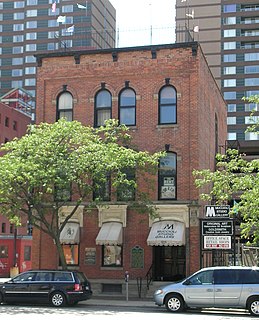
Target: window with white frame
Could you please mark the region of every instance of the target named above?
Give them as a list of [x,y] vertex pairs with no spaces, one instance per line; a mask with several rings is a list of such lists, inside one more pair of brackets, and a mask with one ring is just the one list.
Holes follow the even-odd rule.
[[245,104],[245,111],[251,112],[252,111],[259,111],[258,106],[258,104],[256,103],[248,103],[250,104]]
[[236,123],[236,117],[227,117],[227,124],[230,125],[235,125]]
[[228,140],[236,140],[237,136],[236,132],[228,132],[227,136],[228,134]]
[[35,63],[36,61],[36,57],[35,57],[31,55],[27,56],[25,58],[25,63]]
[[34,10],[27,10],[26,14],[28,18],[29,17],[36,17],[37,15],[37,10],[36,9]]
[[13,37],[13,41],[14,43],[19,42],[23,42],[24,40],[24,36],[22,35],[14,35]]
[[12,48],[12,53],[14,54],[18,54],[23,53],[23,46],[16,46]]
[[228,30],[224,30],[224,37],[236,37],[236,29],[226,29]]
[[28,78],[26,79],[25,80],[25,86],[35,86],[36,84],[36,79],[34,78]]
[[24,19],[24,12],[15,12],[13,15],[13,19],[16,20]]
[[22,65],[23,63],[23,58],[12,58],[12,65]]
[[37,45],[35,44],[27,44],[26,47],[26,52],[31,51],[36,51],[37,49]]
[[223,21],[225,25],[229,25],[236,24],[236,17],[227,17],[223,19]]
[[24,29],[24,24],[14,24],[13,27],[13,31],[23,31]]
[[25,74],[36,74],[36,67],[26,67],[25,70]]
[[236,79],[224,79],[224,87],[235,87],[236,85]]
[[236,74],[236,67],[235,66],[232,66],[228,67],[224,67],[224,74],[227,75],[232,74]]
[[227,105],[228,109],[228,112],[236,112],[236,104],[229,104]]
[[26,28],[28,29],[33,28],[37,28],[37,21],[27,21],[26,24]]
[[24,8],[25,4],[24,5],[24,1],[14,1],[14,7],[15,9],[20,8]]
[[259,84],[259,78],[246,78],[245,81],[245,86],[258,86]]
[[246,132],[245,135],[245,139],[246,141],[255,140],[259,140],[259,134],[255,132]]
[[21,76],[23,75],[23,69],[13,69],[12,72],[12,77]]
[[224,48],[224,50],[232,50],[236,49],[236,42],[224,42],[223,46]]
[[224,63],[225,62],[236,62],[236,54],[227,54],[223,56]]
[[236,98],[236,92],[230,91],[232,92],[224,92],[224,99],[227,100],[233,100],[231,99],[235,100]]
[[36,40],[37,38],[37,33],[36,32],[32,32],[30,33],[26,33],[26,40]]

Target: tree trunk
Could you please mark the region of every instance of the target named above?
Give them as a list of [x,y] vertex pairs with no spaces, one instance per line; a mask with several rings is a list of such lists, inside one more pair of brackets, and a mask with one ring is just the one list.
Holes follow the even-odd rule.
[[67,265],[63,249],[62,244],[61,245],[59,237],[55,237],[56,247],[58,252],[60,263],[62,267],[62,270],[67,270]]

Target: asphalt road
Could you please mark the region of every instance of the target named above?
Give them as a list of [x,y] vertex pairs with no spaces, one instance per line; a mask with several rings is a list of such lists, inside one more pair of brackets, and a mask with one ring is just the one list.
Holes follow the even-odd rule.
[[125,320],[136,320],[136,318],[143,318],[151,320],[215,320],[248,320],[256,319],[247,312],[243,310],[217,310],[189,311],[178,314],[174,314],[167,312],[165,308],[152,305],[143,304],[142,306],[138,305],[134,306],[134,301],[127,305],[127,301],[119,305],[113,301],[103,304],[99,301],[90,301],[90,300],[84,303],[79,303],[76,307],[55,308],[47,306],[14,305],[0,305],[0,319],[7,320],[66,320],[83,319],[87,318],[93,320],[112,320],[116,319]]

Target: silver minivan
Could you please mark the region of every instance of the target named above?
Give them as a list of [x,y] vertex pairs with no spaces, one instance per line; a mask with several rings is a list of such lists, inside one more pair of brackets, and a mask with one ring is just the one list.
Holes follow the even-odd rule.
[[165,305],[168,311],[175,312],[180,312],[188,308],[237,308],[248,309],[252,315],[259,316],[259,267],[211,267],[202,269],[185,279],[178,282],[169,284],[162,287],[155,291],[154,296],[155,303],[160,306]]

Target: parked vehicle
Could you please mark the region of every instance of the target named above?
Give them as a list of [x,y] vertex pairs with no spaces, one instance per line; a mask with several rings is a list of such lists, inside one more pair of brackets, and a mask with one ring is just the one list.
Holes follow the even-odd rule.
[[52,306],[59,307],[67,305],[72,305],[84,300],[90,299],[92,295],[91,285],[84,273],[76,271],[48,270],[33,270],[24,272],[6,282],[0,284],[0,302],[13,303],[25,302],[30,303],[50,303]]
[[190,276],[184,280],[164,286],[155,291],[154,296],[155,303],[160,306],[165,305],[168,311],[175,312],[181,312],[187,308],[208,308],[212,307],[219,308],[237,308],[248,309],[252,315],[259,316],[259,267],[212,267],[202,269]]

